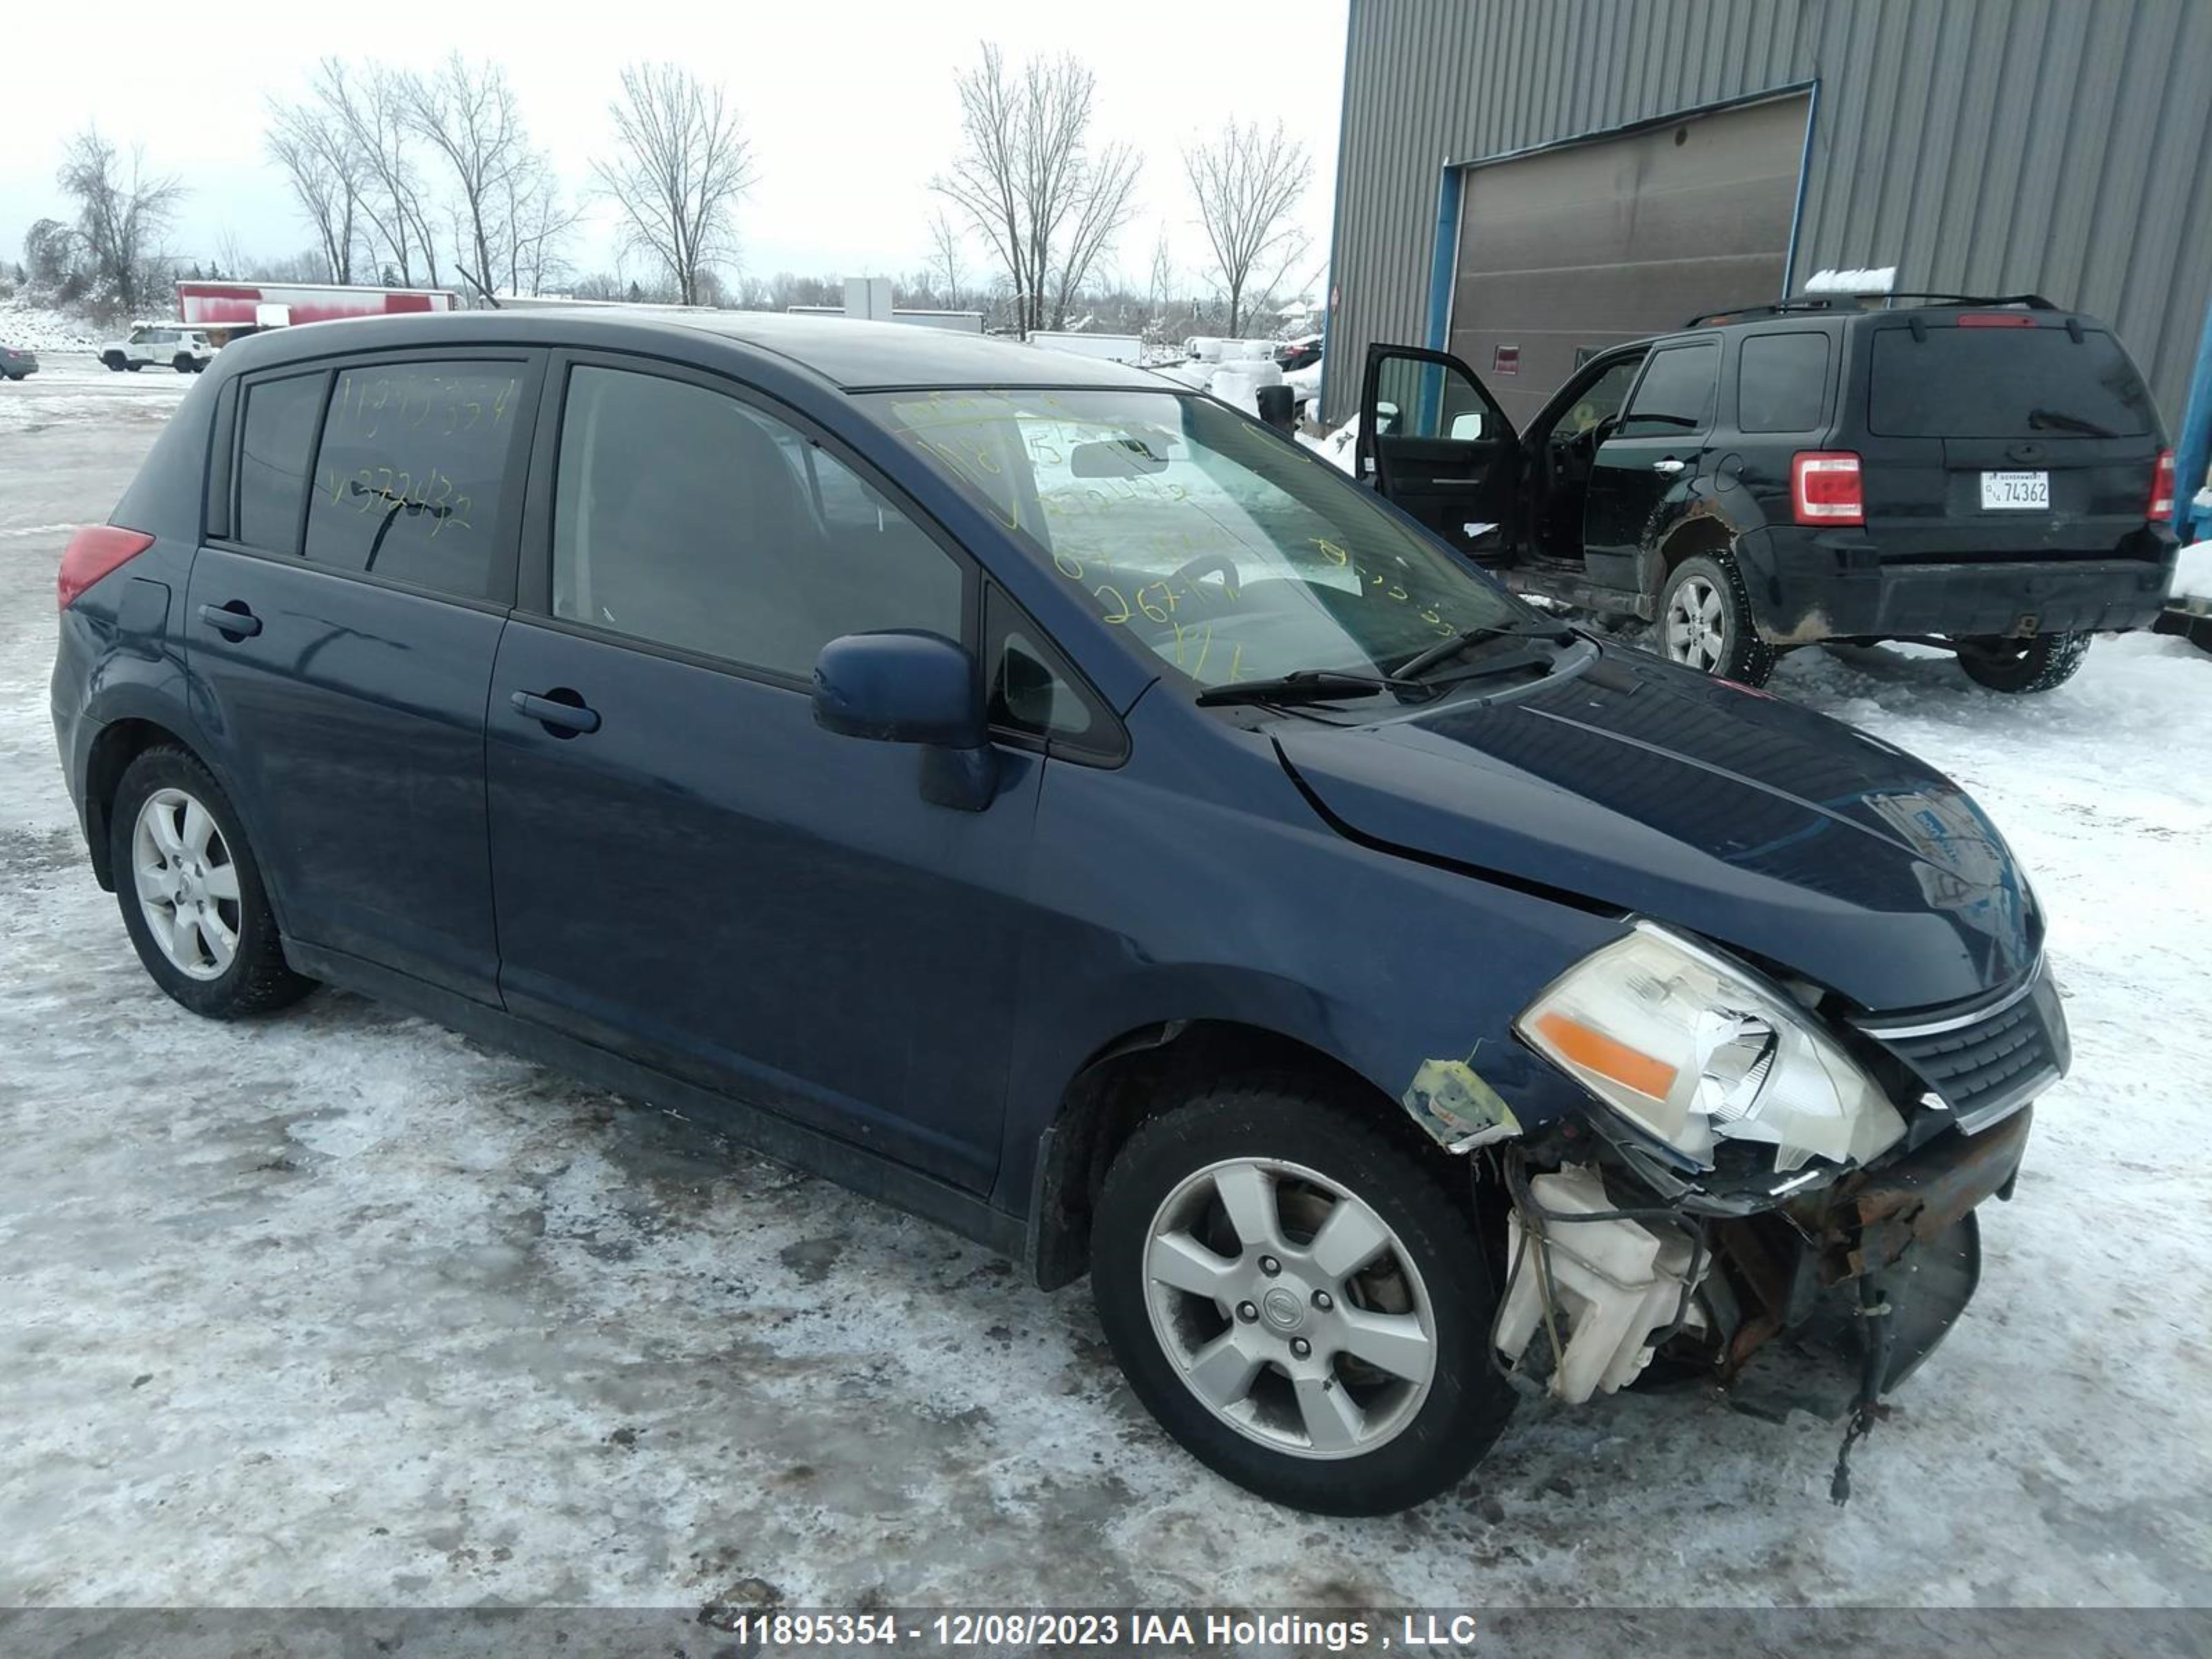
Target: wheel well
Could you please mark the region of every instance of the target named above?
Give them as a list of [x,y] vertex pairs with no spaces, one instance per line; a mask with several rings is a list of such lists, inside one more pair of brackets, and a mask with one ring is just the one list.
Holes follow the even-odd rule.
[[114,795],[125,769],[141,752],[165,743],[190,750],[183,739],[169,730],[149,720],[129,719],[106,725],[95,738],[88,760],[85,787],[85,807],[89,848],[95,874],[102,889],[113,890],[114,878],[110,854],[108,823]]
[[1204,1084],[1227,1077],[1293,1079],[1377,1124],[1419,1158],[1441,1160],[1448,1156],[1415,1125],[1404,1109],[1352,1068],[1310,1045],[1261,1027],[1227,1020],[1172,1021],[1133,1030],[1097,1050],[1075,1076],[1062,1096],[1060,1111],[1042,1145],[1030,1227],[1035,1275],[1042,1289],[1059,1288],[1087,1272],[1091,1215],[1108,1170],[1120,1148],[1140,1123],[1181,1103]]
[[1729,526],[1715,518],[1696,517],[1674,528],[1659,550],[1655,594],[1681,564],[1701,554],[1726,554],[1733,549],[1735,536]]

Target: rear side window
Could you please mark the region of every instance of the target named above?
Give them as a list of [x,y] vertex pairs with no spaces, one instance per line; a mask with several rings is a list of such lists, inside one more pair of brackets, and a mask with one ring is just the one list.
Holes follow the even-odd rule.
[[401,580],[455,598],[489,599],[495,548],[518,492],[509,486],[509,461],[526,369],[520,362],[428,362],[358,366],[337,372],[315,467],[304,553],[310,562]]
[[1817,330],[1753,335],[1744,339],[1739,351],[1738,428],[1747,433],[1802,433],[1825,427],[1830,352],[1829,336]]
[[252,383],[246,390],[239,455],[236,540],[248,546],[288,554],[297,552],[301,508],[310,469],[315,427],[326,375],[317,373]]
[[2149,394],[2115,339],[2105,330],[2085,331],[2078,343],[2061,326],[1926,326],[1917,339],[1910,327],[1885,327],[1875,334],[1872,348],[1869,428],[1883,435],[2054,439],[2144,435],[2156,429],[2155,410]]
[[1626,414],[1614,434],[1620,437],[1678,436],[1704,432],[1711,425],[1717,389],[1719,347],[1711,340],[1654,351],[1644,378],[1632,396]]

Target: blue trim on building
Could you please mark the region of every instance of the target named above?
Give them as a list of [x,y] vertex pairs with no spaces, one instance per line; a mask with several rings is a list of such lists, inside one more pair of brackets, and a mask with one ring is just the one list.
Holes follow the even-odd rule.
[[2193,502],[2197,491],[2205,485],[2208,465],[2212,465],[2212,306],[2209,306],[2191,375],[2191,392],[2175,446],[2175,530],[2185,542],[2191,539]]
[[1820,82],[1816,77],[1809,85],[1808,116],[1787,248],[1781,298],[1788,299],[1792,292],[1804,211],[1820,98]]
[[1432,255],[1425,346],[1431,350],[1447,350],[1464,182],[1464,169],[1447,161],[1440,170],[1436,234]]

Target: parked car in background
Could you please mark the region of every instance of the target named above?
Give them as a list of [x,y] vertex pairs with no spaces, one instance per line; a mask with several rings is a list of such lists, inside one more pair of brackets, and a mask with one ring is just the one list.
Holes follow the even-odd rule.
[[1319,334],[1312,334],[1281,343],[1277,348],[1274,357],[1278,366],[1286,373],[1311,367],[1319,363],[1322,358],[1324,337]]
[[167,364],[179,373],[202,373],[214,359],[217,348],[204,331],[167,324],[143,324],[134,326],[126,337],[103,344],[100,359],[112,370],[137,371],[150,364]]
[[39,371],[39,359],[31,350],[0,344],[0,375],[11,381],[19,381]]
[[2157,618],[2174,562],[2172,453],[2140,374],[2117,338],[2095,318],[2060,311],[2039,297],[1905,296],[1920,303],[1867,312],[1806,300],[1698,318],[1686,330],[1597,354],[1564,385],[1524,433],[1516,433],[1474,372],[1449,355],[1378,344],[1367,357],[1357,464],[1364,479],[1520,591],[1655,623],[1654,647],[1677,662],[1749,684],[1763,683],[1780,652],[1821,641],[1914,640],[1950,649],[1972,679],[2002,692],[2043,691],[2072,675],[2096,631],[2146,628]]
[[735,313],[482,312],[328,324],[243,340],[183,400],[110,520],[77,532],[63,558],[51,709],[92,862],[151,979],[184,1007],[216,1018],[270,1012],[325,981],[359,989],[690,1115],[1017,1255],[1046,1290],[1083,1276],[1134,1393],[1195,1456],[1277,1502],[1347,1514],[1396,1510],[1453,1486],[1496,1438],[1522,1389],[1579,1406],[1659,1369],[1732,1380],[1778,1351],[1769,1399],[1871,1420],[1975,1293],[1978,1205],[2012,1191],[2036,1097],[2069,1062],[2040,907],[1994,825],[1956,785],[1888,744],[1542,617],[1324,461],[1212,398],[1127,367],[893,325]]

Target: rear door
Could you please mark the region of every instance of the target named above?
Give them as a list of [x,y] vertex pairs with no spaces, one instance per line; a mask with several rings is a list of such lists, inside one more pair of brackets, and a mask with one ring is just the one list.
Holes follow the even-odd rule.
[[1865,325],[1863,472],[1869,532],[1884,557],[2018,560],[2163,556],[2155,538],[2145,534],[2154,469],[2164,439],[2154,403],[2127,355],[2109,331],[2055,313],[2025,310],[1912,314]]
[[1583,554],[1591,580],[1600,586],[1632,591],[1637,588],[1637,555],[1641,548],[1657,538],[1692,499],[1693,488],[1706,473],[1716,414],[1722,349],[1717,336],[1663,343],[1652,350],[1619,420],[1595,451],[1585,494]]
[[209,532],[191,571],[185,623],[195,694],[218,736],[289,935],[490,1003],[498,997],[484,780],[484,709],[497,644],[512,600],[521,490],[539,374],[538,354],[481,349],[286,366],[242,382],[227,498],[210,505]]
[[1357,454],[1360,478],[1462,551],[1487,562],[1508,562],[1517,533],[1520,441],[1492,393],[1463,362],[1446,354],[1405,346],[1370,345],[1364,379]]

